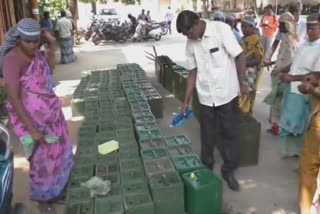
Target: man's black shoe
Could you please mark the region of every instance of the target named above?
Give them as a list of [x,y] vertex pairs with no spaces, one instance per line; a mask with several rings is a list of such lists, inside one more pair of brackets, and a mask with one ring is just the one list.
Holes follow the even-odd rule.
[[237,180],[236,180],[232,174],[222,174],[222,176],[225,181],[230,189],[234,191],[239,192],[240,190],[239,184]]

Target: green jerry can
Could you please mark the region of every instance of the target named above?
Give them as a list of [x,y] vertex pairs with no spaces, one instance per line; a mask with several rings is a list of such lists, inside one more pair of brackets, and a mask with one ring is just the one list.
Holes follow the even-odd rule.
[[222,214],[222,204],[223,184],[222,180],[213,174],[213,172],[205,168],[198,170],[193,172],[187,173],[182,176],[185,188],[185,209],[188,214]]
[[261,124],[254,118],[250,115],[243,115],[241,114],[239,118],[240,126],[240,155],[239,166],[247,166],[256,165],[258,164],[259,154],[260,139],[261,129]]

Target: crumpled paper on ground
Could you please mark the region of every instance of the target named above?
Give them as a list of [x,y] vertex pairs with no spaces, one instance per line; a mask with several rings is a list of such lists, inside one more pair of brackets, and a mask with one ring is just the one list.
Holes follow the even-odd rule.
[[89,189],[90,191],[90,195],[92,198],[96,196],[96,195],[101,196],[107,195],[110,192],[111,188],[111,182],[108,180],[103,180],[102,178],[94,176],[86,182],[81,183],[81,186]]

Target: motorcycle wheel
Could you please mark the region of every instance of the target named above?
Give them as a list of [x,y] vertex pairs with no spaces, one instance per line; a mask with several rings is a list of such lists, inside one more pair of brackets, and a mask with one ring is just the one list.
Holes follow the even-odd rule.
[[85,33],[85,40],[88,41],[90,39],[91,35],[89,31]]
[[100,36],[96,35],[98,36],[94,36],[92,39],[92,41],[95,45],[99,45],[101,43],[101,39]]
[[126,39],[128,38],[124,37],[119,40],[117,41],[120,43],[124,43],[128,40]]
[[135,32],[136,31],[131,31],[133,32],[129,32],[128,37],[128,39],[132,38],[134,36]]
[[161,39],[161,34],[157,34],[155,37],[155,41],[160,41]]
[[161,27],[161,35],[166,35],[167,34],[169,29],[168,30],[168,26],[164,25],[162,26]]

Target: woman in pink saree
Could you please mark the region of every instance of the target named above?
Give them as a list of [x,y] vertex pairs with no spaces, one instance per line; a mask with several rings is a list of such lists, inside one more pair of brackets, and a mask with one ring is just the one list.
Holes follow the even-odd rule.
[[[67,127],[62,110],[62,106],[61,102],[54,92],[51,80],[51,69],[55,66],[54,52],[55,40],[47,31],[40,32],[40,27],[38,23],[31,19],[22,19],[17,26],[9,31],[3,44],[0,51],[0,63],[5,81],[9,103],[7,106],[11,124],[16,135],[20,138],[30,135],[36,144],[32,156],[28,159],[30,163],[30,196],[31,200],[40,202],[41,205],[46,205],[59,199],[67,183],[70,172],[73,165],[73,157],[71,140],[69,136]],[[40,39],[40,34],[49,46],[49,51],[46,56],[39,51]],[[45,143],[45,136],[55,136],[59,137],[59,141],[52,144]]]

